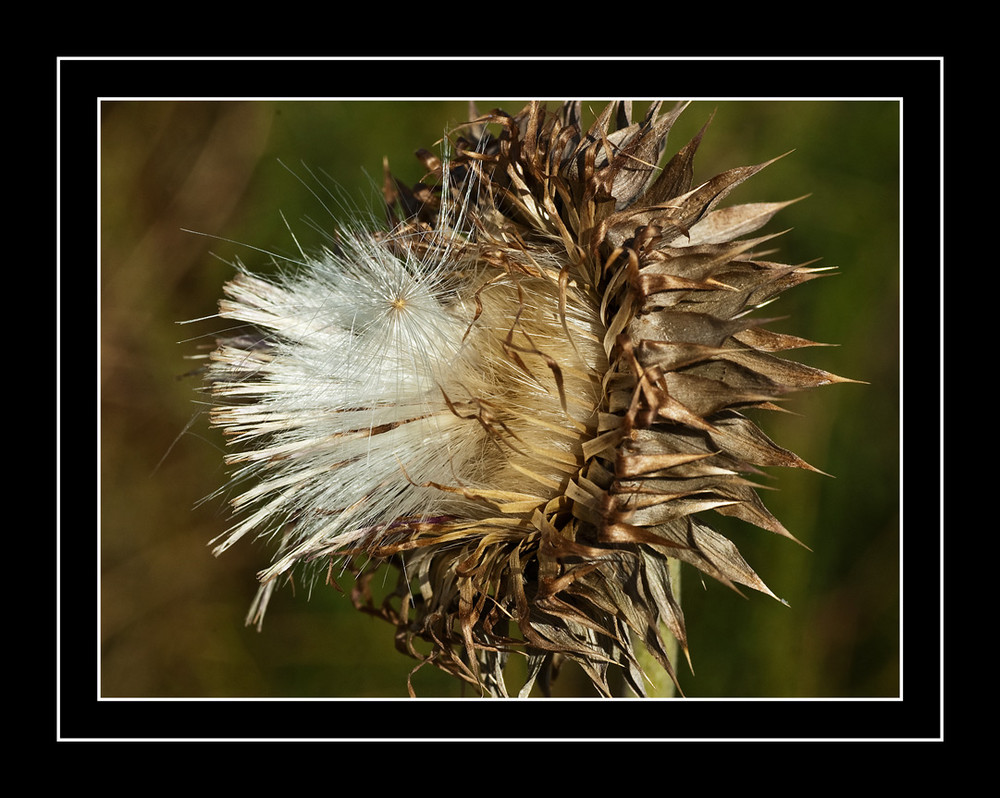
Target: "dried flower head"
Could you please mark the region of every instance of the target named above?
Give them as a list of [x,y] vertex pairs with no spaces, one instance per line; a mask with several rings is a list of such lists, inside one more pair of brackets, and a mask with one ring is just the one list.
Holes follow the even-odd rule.
[[[318,574],[351,572],[356,606],[394,624],[399,649],[495,695],[508,695],[503,666],[513,652],[526,656],[528,677],[519,694],[544,681],[562,657],[578,662],[601,694],[610,695],[609,668],[618,666],[637,695],[645,693],[638,653],[643,647],[674,677],[665,637],[687,649],[684,621],[671,577],[671,562],[684,562],[726,584],[770,592],[729,540],[709,526],[713,511],[791,537],[759,500],[752,478],[762,466],[811,467],[770,440],[743,412],[768,407],[788,392],[842,380],[779,355],[812,342],[767,330],[752,312],[819,270],[771,262],[761,248],[773,235],[750,237],[790,202],[718,206],[732,189],[771,163],[735,168],[693,187],[692,161],[704,130],[659,167],[669,129],[685,107],[655,104],[636,122],[629,102],[615,102],[585,129],[579,102],[551,110],[534,102],[514,116],[496,110],[457,130],[440,157],[420,150],[428,177],[410,189],[386,172],[384,192],[391,223],[385,231],[342,228],[323,252],[302,255],[276,278],[262,279],[242,270],[226,287],[219,315],[248,329],[221,339],[211,358],[212,422],[229,437],[238,520],[216,549],[221,552],[248,533],[274,535],[281,541],[248,620],[260,620],[273,587],[300,565]],[[395,590],[378,602],[368,588],[379,563],[397,569]]]

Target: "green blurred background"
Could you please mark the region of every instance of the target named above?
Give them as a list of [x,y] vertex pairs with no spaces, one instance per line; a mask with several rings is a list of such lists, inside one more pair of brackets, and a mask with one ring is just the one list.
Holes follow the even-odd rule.
[[[228,526],[224,502],[202,500],[225,482],[220,436],[206,426],[197,379],[182,376],[220,325],[210,319],[182,326],[181,321],[211,316],[235,256],[252,267],[268,265],[262,250],[291,253],[296,246],[282,217],[305,246],[321,241],[310,220],[329,230],[333,222],[309,188],[318,184],[309,174],[327,173],[349,202],[378,213],[382,158],[408,183],[423,176],[412,151],[437,143],[446,127],[467,119],[466,102],[124,102],[105,102],[101,109],[101,695],[108,697],[402,697],[414,662],[394,651],[391,627],[354,611],[347,598],[330,587],[283,589],[274,596],[261,633],[242,623],[256,588],[254,574],[271,556],[265,543],[243,542],[216,560],[208,544]],[[769,308],[767,316],[789,316],[773,328],[838,345],[801,351],[802,360],[870,385],[836,385],[790,398],[787,412],[762,419],[767,433],[833,478],[806,472],[777,471],[764,501],[811,551],[751,527],[725,526],[745,557],[788,607],[756,593],[743,597],[686,569],[683,590],[695,674],[679,670],[688,697],[891,697],[899,695],[899,106],[889,101],[696,101],[682,116],[667,144],[673,153],[715,112],[695,164],[696,182],[732,166],[752,164],[795,150],[736,190],[726,202],[809,198],[783,211],[766,230],[790,229],[778,242],[778,259],[791,264],[820,259],[839,273],[798,287]],[[469,694],[428,666],[412,677],[418,695],[431,697]],[[579,674],[567,667],[557,684],[559,695],[594,695]],[[518,111],[523,101],[483,100],[477,106]]]

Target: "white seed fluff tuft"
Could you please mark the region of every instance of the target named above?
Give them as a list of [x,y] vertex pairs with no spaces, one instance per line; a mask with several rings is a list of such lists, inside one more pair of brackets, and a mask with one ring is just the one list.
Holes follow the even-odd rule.
[[239,520],[215,546],[218,554],[249,533],[282,536],[280,555],[261,575],[263,601],[251,612],[261,615],[273,579],[315,556],[367,545],[382,532],[434,518],[483,519],[499,511],[537,507],[577,469],[581,437],[594,425],[605,358],[595,304],[559,283],[560,264],[531,261],[513,273],[483,266],[475,246],[452,227],[416,248],[409,239],[353,229],[338,234],[337,244],[267,280],[242,271],[226,286],[219,316],[255,330],[260,342],[222,345],[213,353],[210,375],[215,401],[211,421],[228,435],[234,485],[249,485],[231,501]]

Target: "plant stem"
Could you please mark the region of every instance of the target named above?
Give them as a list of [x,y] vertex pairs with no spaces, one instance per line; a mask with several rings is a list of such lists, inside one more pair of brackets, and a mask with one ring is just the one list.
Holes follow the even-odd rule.
[[[670,698],[676,695],[676,687],[670,676],[644,646],[639,645],[636,657],[646,676],[646,685],[647,697],[658,698]],[[665,626],[661,624],[660,633],[665,645],[667,655],[676,675],[678,669],[679,643]],[[680,602],[681,569],[679,560],[671,558],[669,562],[669,569],[671,589],[679,604]]]

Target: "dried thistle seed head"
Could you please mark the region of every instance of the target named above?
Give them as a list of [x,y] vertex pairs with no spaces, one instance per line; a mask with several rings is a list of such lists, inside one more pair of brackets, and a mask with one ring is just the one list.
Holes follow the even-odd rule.
[[[249,617],[260,619],[273,586],[300,566],[323,572],[333,563],[355,575],[354,603],[394,624],[401,649],[495,695],[508,695],[503,666],[513,652],[528,659],[526,691],[562,657],[578,662],[601,694],[610,695],[609,667],[619,667],[635,693],[645,694],[637,648],[645,648],[673,678],[665,634],[687,649],[684,620],[671,578],[671,562],[684,562],[724,583],[771,593],[730,542],[709,525],[714,512],[792,537],[759,499],[752,478],[762,466],[811,467],[770,440],[743,412],[768,407],[789,392],[842,380],[783,356],[812,342],[769,331],[752,312],[787,289],[815,277],[818,269],[784,265],[753,255],[774,236],[756,234],[789,201],[718,207],[732,189],[770,163],[739,167],[694,186],[692,161],[704,130],[661,165],[667,134],[684,107],[655,104],[636,122],[628,102],[615,102],[584,128],[579,102],[551,110],[534,102],[514,116],[494,110],[458,130],[441,158],[419,151],[429,175],[412,189],[385,173],[388,230],[341,230],[335,245],[266,280],[242,271],[228,284],[219,315],[253,332],[220,339],[209,368],[214,423],[229,437],[239,519],[218,546],[220,552],[248,533],[276,535],[280,542]],[[399,571],[390,599],[376,603],[368,587],[379,562]]]

